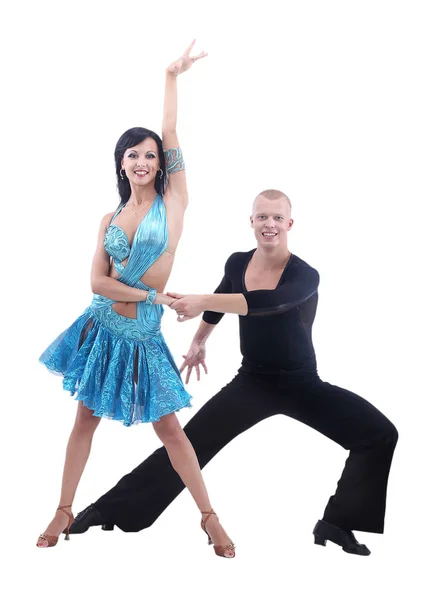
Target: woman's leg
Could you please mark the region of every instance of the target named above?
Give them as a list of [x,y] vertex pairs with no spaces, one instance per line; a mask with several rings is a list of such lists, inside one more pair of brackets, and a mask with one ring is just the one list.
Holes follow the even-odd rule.
[[[101,419],[93,416],[93,412],[84,406],[82,402],[79,402],[77,412],[76,419],[67,445],[59,506],[63,506],[72,505],[77,487],[89,456],[94,433]],[[59,536],[68,523],[68,516],[62,511],[57,511],[54,518],[45,531],[45,534],[52,536]],[[47,540],[39,539],[38,544],[39,547],[46,547],[48,544]]]
[[[154,422],[153,426],[157,435],[164,445],[169,457],[172,466],[188,489],[196,503],[201,513],[209,513],[212,509],[207,490],[204,483],[199,463],[194,449],[182,428],[174,412],[161,418],[158,422]],[[232,542],[220,524],[217,516],[211,515],[206,525],[206,528],[215,545],[226,546]],[[225,550],[225,556],[232,557],[235,553],[231,550]]]
[[[280,412],[282,406],[277,400],[273,401],[267,387],[251,377],[239,374],[201,407],[183,429],[197,454],[199,464],[202,469],[228,444],[238,436],[258,423]],[[101,515],[105,523],[115,524],[124,531],[138,531],[151,526],[183,489],[183,482],[173,468],[164,447],[158,449],[135,469],[126,475],[110,490],[94,503],[94,507]],[[73,527],[78,534],[88,529],[79,530],[77,522]]]

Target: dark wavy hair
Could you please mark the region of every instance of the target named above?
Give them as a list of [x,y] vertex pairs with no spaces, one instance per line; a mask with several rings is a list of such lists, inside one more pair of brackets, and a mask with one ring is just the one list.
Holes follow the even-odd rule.
[[125,174],[123,180],[120,175],[122,159],[126,150],[139,144],[149,137],[156,142],[157,146],[160,164],[163,174],[163,178],[158,171],[155,181],[155,189],[157,193],[163,196],[165,190],[167,177],[164,153],[161,138],[154,132],[145,128],[140,127],[136,127],[128,130],[120,137],[116,145],[114,154],[117,179],[117,186],[120,197],[120,206],[124,204],[128,201],[131,194],[131,188],[129,180]]

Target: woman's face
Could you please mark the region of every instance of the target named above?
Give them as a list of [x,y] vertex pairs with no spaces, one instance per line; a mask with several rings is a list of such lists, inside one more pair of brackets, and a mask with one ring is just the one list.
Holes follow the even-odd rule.
[[155,178],[160,165],[160,159],[156,142],[150,138],[146,138],[143,142],[125,151],[122,161],[122,168],[125,172],[131,184],[138,186],[147,185],[151,183],[154,185]]

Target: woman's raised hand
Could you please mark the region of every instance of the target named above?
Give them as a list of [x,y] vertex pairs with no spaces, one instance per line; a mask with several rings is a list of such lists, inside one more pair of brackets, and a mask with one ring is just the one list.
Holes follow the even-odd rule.
[[182,73],[186,71],[198,60],[207,56],[207,53],[203,51],[199,54],[194,56],[190,56],[190,53],[192,50],[196,40],[193,41],[180,58],[172,63],[168,68],[167,71],[172,73],[177,76]]

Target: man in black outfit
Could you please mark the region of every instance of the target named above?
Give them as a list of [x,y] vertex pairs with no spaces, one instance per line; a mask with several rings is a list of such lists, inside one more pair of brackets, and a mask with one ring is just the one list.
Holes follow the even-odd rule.
[[[287,235],[293,224],[290,201],[286,195],[276,190],[266,190],[255,199],[251,221],[257,242],[257,249],[232,254],[226,262],[224,277],[213,295],[173,295],[176,299],[171,306],[177,311],[179,322],[203,314],[203,319],[180,371],[187,369],[186,384],[194,367],[198,374],[201,365],[205,370],[205,341],[226,312],[239,314],[242,364],[235,378],[203,406],[187,424],[184,429],[195,450],[202,468],[236,436],[270,416],[284,414],[308,425],[350,451],[335,494],[329,499],[322,519],[316,523],[313,533],[316,544],[325,545],[328,540],[340,545],[347,553],[370,555],[368,548],[356,540],[352,530],[383,533],[387,483],[392,459],[398,436],[396,428],[386,417],[367,401],[353,393],[322,381],[318,376],[311,332],[317,306],[319,277],[318,272],[288,250]],[[115,524],[124,531],[138,531],[150,526],[183,489],[183,483],[172,467],[164,447],[156,451],[101,498],[78,515],[70,533],[83,533],[92,525],[103,525],[103,529],[112,529]]]

